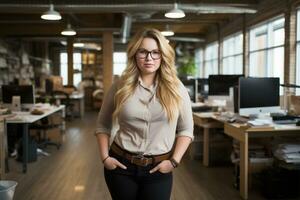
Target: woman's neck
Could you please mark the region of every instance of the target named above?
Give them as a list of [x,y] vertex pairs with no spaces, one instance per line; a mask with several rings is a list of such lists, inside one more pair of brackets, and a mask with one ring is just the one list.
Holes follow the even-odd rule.
[[148,87],[149,87],[154,84],[155,78],[155,74],[149,74],[145,75],[141,75],[141,79],[142,79],[144,85]]

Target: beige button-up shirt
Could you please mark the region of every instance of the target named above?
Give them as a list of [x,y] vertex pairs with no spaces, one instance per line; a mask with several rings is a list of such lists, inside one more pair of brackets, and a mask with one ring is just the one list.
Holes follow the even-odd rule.
[[[120,147],[130,152],[137,153],[141,153],[145,155],[156,155],[166,153],[172,149],[176,136],[187,136],[193,139],[193,120],[190,99],[187,91],[182,82],[179,87],[179,91],[182,99],[179,112],[176,113],[176,120],[168,121],[167,115],[157,97],[156,96],[156,92],[157,84],[147,88],[139,79],[139,83],[134,92],[133,95],[128,98],[120,111],[118,118],[119,127],[114,140]],[[112,126],[112,114],[115,108],[114,103],[114,96],[117,90],[117,86],[115,82],[112,86],[104,100],[98,117],[96,133],[102,133],[111,134]]]

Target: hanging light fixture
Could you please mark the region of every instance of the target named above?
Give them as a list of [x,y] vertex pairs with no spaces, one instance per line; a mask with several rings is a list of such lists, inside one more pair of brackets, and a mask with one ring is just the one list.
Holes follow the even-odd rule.
[[178,8],[178,5],[175,1],[174,6],[174,8],[166,13],[165,12],[165,17],[170,18],[181,18],[185,17],[185,15],[184,11]]
[[72,36],[76,35],[76,31],[73,29],[72,28],[70,23],[68,23],[66,28],[61,32],[62,35],[67,36]]
[[174,33],[169,27],[169,25],[166,25],[166,29],[162,31],[161,32],[162,35],[167,36],[173,36],[174,34]]
[[81,42],[77,42],[73,44],[73,47],[84,47],[85,45],[85,44]]
[[42,19],[47,20],[61,20],[62,17],[61,17],[60,13],[54,10],[54,5],[52,4],[50,4],[50,6],[49,10],[42,14],[41,17]]

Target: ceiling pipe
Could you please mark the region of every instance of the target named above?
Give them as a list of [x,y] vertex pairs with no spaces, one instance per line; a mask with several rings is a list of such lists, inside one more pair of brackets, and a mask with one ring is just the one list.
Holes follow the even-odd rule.
[[205,42],[205,39],[193,37],[178,37],[174,36],[176,37],[168,37],[169,40],[183,42],[189,42],[198,43]]
[[126,44],[130,36],[131,27],[132,23],[132,16],[129,14],[125,14],[123,18],[123,23],[121,29],[121,43]]
[[[166,11],[171,9],[174,7],[174,3],[170,4],[165,3],[161,4],[146,3],[144,4],[101,4],[79,5],[57,5],[55,6],[57,10],[63,13],[83,13],[81,12],[98,13],[100,12],[105,13],[120,13],[120,11],[128,13],[138,11],[140,12],[145,11]],[[212,9],[217,11],[213,13],[256,13],[257,9],[256,8],[257,4],[231,4],[220,4],[212,3],[214,4],[202,3],[197,3],[195,4],[180,4],[180,8],[186,12],[195,13],[208,12]],[[0,4],[0,13],[40,13],[44,11],[49,8],[49,4]]]

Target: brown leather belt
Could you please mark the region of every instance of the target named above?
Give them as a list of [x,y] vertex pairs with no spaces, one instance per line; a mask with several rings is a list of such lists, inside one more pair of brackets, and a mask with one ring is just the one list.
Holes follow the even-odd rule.
[[139,166],[148,166],[148,165],[157,163],[170,158],[171,156],[171,152],[165,154],[153,156],[146,156],[141,154],[137,154],[131,153],[125,150],[120,147],[115,143],[113,143],[110,149],[116,154],[127,159],[128,160],[132,163]]

